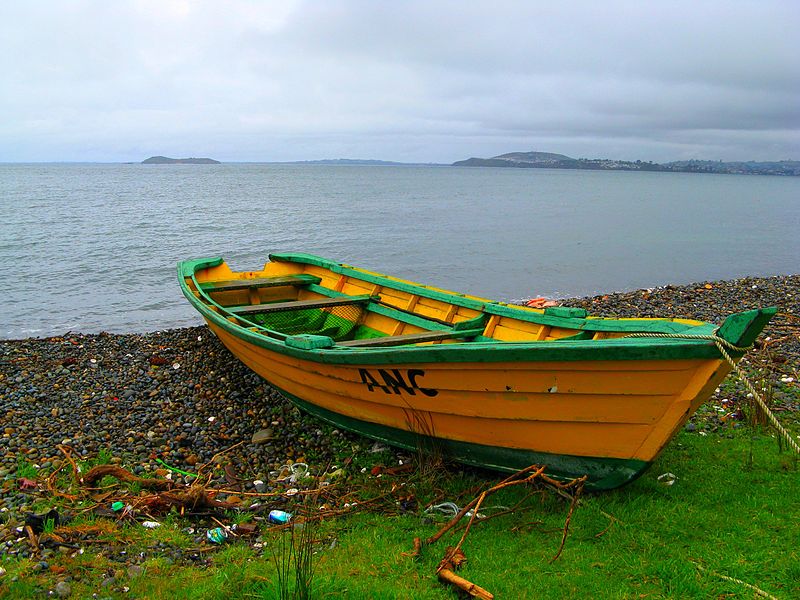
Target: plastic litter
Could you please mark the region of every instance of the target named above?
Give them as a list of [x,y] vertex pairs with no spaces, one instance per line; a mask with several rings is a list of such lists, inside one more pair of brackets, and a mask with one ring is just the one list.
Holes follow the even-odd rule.
[[[171,466],[164,462],[163,460],[156,458],[154,461],[161,465],[165,468],[169,470],[180,474],[186,476],[197,478],[198,476],[197,474],[188,472]],[[166,477],[171,480],[170,473],[169,472]]]
[[269,522],[275,524],[285,524],[289,522],[292,518],[292,514],[281,510],[271,510],[268,516]]
[[161,526],[161,523],[153,521],[145,521],[141,523],[143,527],[150,529],[154,529]]
[[111,504],[111,509],[116,512],[117,512],[125,508],[125,503],[121,501],[116,501]]
[[451,502],[445,502],[439,504],[433,505],[427,508],[424,512],[426,514],[430,514],[434,512],[438,512],[443,514],[447,516],[454,517],[459,513],[461,509],[455,503]]
[[668,472],[662,474],[657,477],[657,481],[667,486],[672,486],[678,478],[674,473]]
[[[424,514],[429,515],[435,512],[441,513],[448,517],[453,518],[459,514],[461,510],[458,505],[452,502],[445,502],[428,507],[424,512]],[[499,506],[484,507],[484,510],[494,510],[501,511],[510,509],[506,506],[498,505]],[[486,518],[486,514],[478,512],[476,515],[477,520]],[[466,512],[464,516],[471,517],[473,513],[472,510]]]
[[290,469],[292,474],[288,478],[288,482],[294,483],[301,479],[307,477],[309,473],[309,468],[307,464],[302,462],[298,462],[291,465]]
[[228,534],[226,530],[220,527],[209,529],[206,536],[209,541],[219,544],[224,542],[227,540]]
[[371,448],[370,451],[372,453],[380,453],[388,450],[388,446],[380,442],[375,442]]
[[281,466],[279,470],[270,472],[270,476],[275,477],[275,481],[294,483],[310,475],[308,464],[301,462],[290,464],[285,464]]

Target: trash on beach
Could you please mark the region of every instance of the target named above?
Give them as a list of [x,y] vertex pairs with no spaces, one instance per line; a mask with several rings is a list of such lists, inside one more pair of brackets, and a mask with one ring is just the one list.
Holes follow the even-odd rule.
[[289,482],[294,483],[308,476],[309,476],[309,467],[306,463],[298,462],[291,465],[290,469],[291,473],[288,479]]
[[141,523],[143,527],[150,529],[154,529],[161,526],[161,523],[153,521],[145,521]]
[[281,466],[279,470],[270,472],[270,475],[275,477],[275,480],[279,482],[284,482],[295,483],[300,480],[310,476],[310,472],[308,464],[303,462],[299,462],[291,464],[285,464]]
[[428,507],[423,513],[429,515],[435,512],[437,512],[449,517],[455,517],[461,510],[459,506],[452,502],[445,502]]
[[662,474],[657,477],[657,481],[667,486],[672,486],[678,478],[674,473],[668,472]]
[[271,510],[268,516],[269,522],[275,524],[285,524],[291,521],[293,514],[280,510]]
[[227,532],[224,528],[218,527],[209,530],[206,535],[208,540],[214,543],[220,544],[226,541],[228,536]]

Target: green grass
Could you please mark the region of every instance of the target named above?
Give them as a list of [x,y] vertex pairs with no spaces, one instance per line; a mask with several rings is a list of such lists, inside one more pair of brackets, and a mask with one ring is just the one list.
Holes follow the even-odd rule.
[[[647,473],[624,489],[586,496],[574,514],[566,546],[558,561],[549,562],[559,548],[567,505],[549,495],[536,495],[526,503],[527,511],[497,518],[474,526],[463,547],[469,561],[459,574],[502,598],[675,598],[698,597],[753,598],[754,591],[715,574],[742,580],[778,598],[800,597],[800,548],[797,543],[800,518],[800,477],[797,460],[788,453],[779,453],[772,434],[743,428],[705,435],[681,433]],[[313,598],[456,599],[457,593],[436,581],[435,569],[447,546],[456,543],[461,532],[446,536],[415,560],[401,555],[412,548],[413,537],[429,537],[440,525],[424,521],[419,513],[391,516],[363,513],[322,522],[316,536]],[[265,547],[257,550],[241,542],[229,542],[203,555],[212,561],[208,568],[172,563],[167,555],[145,559],[142,576],[130,578],[123,572],[116,585],[101,589],[102,580],[122,567],[104,554],[95,554],[89,546],[85,554],[73,557],[57,554],[49,562],[81,578],[70,582],[74,597],[109,597],[215,599],[279,597],[271,546],[277,537],[265,532]],[[31,561],[7,560],[0,563],[9,572],[0,581],[0,597],[34,598],[53,588],[59,576],[51,572],[36,572]],[[120,528],[130,553],[145,551],[157,543],[185,549],[197,547],[192,536],[181,530],[191,524],[173,515],[154,531],[135,526]],[[462,506],[470,498],[458,496],[480,481],[474,473],[447,477],[440,475],[408,485],[422,504],[431,500],[437,488]],[[485,505],[512,504],[525,493],[519,488],[490,497]],[[668,471],[678,476],[672,487],[658,483],[657,476]],[[792,422],[793,436],[800,431]],[[618,520],[610,524],[607,513]],[[496,479],[485,479],[487,488]]]
[[35,479],[38,474],[36,467],[22,456],[18,456],[17,462],[16,477],[19,479],[25,478],[26,479]]

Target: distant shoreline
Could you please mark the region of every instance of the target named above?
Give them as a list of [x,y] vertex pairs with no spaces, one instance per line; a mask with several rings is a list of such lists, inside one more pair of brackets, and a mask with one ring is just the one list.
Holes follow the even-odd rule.
[[[800,161],[780,161],[786,167],[754,167],[744,168],[732,167],[728,168],[699,166],[671,166],[663,164],[595,159],[576,159],[577,165],[561,164],[502,164],[494,159],[469,159],[449,164],[443,163],[410,163],[376,160],[341,159],[297,161],[217,161],[213,159],[172,159],[166,162],[148,163],[129,161],[114,162],[94,161],[52,161],[30,162],[0,162],[0,166],[74,166],[159,165],[264,165],[281,166],[404,167],[420,167],[443,168],[450,167],[473,168],[509,168],[638,172],[659,173],[684,173],[730,175],[752,175],[786,177],[800,176]],[[753,165],[766,164],[770,165],[774,163],[746,163]],[[709,163],[714,161],[689,161],[700,163]],[[725,165],[731,163],[713,163]]]
[[675,161],[661,164],[650,161],[628,161],[612,159],[600,159],[572,158],[558,153],[535,152],[513,152],[486,159],[482,158],[471,158],[453,163],[453,166],[464,167],[536,168],[543,168],[577,170],[626,171],[694,173],[793,176],[800,176],[800,161],[785,160],[764,162],[750,161],[729,162],[701,160]]

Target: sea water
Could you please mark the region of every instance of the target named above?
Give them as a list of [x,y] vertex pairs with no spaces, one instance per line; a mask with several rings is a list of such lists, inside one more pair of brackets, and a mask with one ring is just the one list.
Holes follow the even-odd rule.
[[223,256],[234,269],[260,269],[270,252],[300,251],[460,292],[507,301],[536,296],[564,297],[715,279],[797,273],[800,254],[800,178],[786,177],[497,168],[246,164],[197,165],[81,164],[0,164],[0,283],[0,338],[55,335],[70,331],[139,332],[200,324],[200,318],[181,295],[176,276],[175,263],[188,258]]

